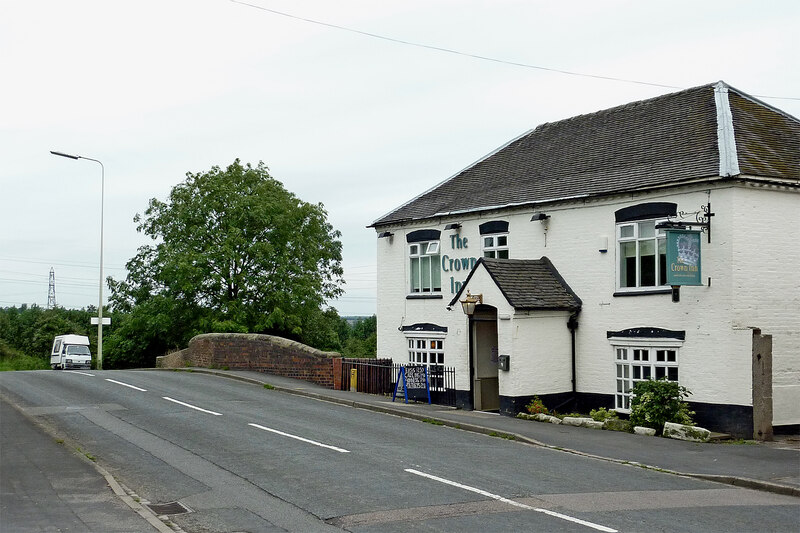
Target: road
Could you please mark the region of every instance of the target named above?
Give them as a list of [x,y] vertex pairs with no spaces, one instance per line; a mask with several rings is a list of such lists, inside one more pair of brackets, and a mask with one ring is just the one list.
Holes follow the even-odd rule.
[[159,504],[179,502],[191,512],[169,514],[169,519],[187,532],[246,531],[347,531],[362,532],[453,531],[798,531],[799,499],[731,487],[574,455],[459,430],[305,398],[213,376],[186,372],[124,371],[39,371],[0,373],[0,394],[77,446],[144,501]]

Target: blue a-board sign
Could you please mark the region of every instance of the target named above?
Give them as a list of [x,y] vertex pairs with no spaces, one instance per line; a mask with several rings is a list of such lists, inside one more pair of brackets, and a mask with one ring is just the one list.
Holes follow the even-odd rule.
[[411,365],[401,367],[398,375],[397,382],[395,387],[392,402],[397,398],[398,390],[401,386],[406,404],[410,399],[415,400],[427,400],[430,405],[431,401],[427,367],[423,365]]

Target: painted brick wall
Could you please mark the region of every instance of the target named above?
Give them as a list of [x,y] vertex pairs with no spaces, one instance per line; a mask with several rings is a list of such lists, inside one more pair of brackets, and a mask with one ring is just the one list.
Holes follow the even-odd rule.
[[753,328],[761,328],[762,334],[773,335],[773,421],[775,425],[800,424],[800,322],[800,225],[800,197],[797,193],[767,187],[755,188],[734,188],[732,200],[737,217],[733,222],[734,232],[732,286],[732,327],[744,330],[744,335],[749,336]]
[[188,346],[185,350],[157,358],[157,368],[179,368],[187,365],[210,368],[226,367],[232,369],[244,369],[262,372],[309,381],[330,388],[334,388],[334,362],[341,357],[337,352],[323,352],[297,342],[274,336],[250,334],[214,333],[200,335],[191,339]]
[[[547,256],[583,302],[577,334],[577,384],[578,392],[609,395],[615,392],[614,352],[605,332],[640,327],[656,327],[686,332],[686,340],[680,349],[680,382],[693,392],[691,401],[748,407],[752,404],[751,379],[751,327],[760,327],[764,333],[774,335],[775,424],[800,424],[800,284],[797,276],[800,254],[796,236],[800,221],[797,192],[756,190],[735,183],[639,194],[629,194],[598,201],[583,200],[535,208],[552,216],[547,227],[531,219],[532,208],[468,214],[389,229],[395,233],[392,241],[378,239],[378,355],[405,362],[407,347],[401,326],[426,321],[449,328],[445,342],[445,365],[457,366],[457,388],[469,390],[468,323],[458,304],[450,311],[446,307],[452,297],[450,277],[463,282],[468,272],[442,272],[443,299],[408,300],[408,267],[406,233],[419,229],[441,230],[441,254],[454,258],[482,256],[478,225],[489,220],[509,221],[510,257],[534,259]],[[616,296],[617,263],[615,210],[646,202],[676,202],[678,211],[694,212],[710,201],[714,212],[711,243],[702,235],[703,286],[681,288],[681,302],[673,303],[669,294]],[[513,345],[512,370],[535,368],[536,331],[529,331]],[[520,375],[501,377],[502,394],[513,396],[538,393],[533,380]],[[468,248],[454,249],[450,240],[454,232],[443,228],[448,222],[462,223],[458,235],[469,240]],[[500,342],[525,321],[512,316],[510,325],[499,324]],[[552,363],[571,360],[568,353],[554,353],[548,372],[560,372]],[[550,348],[563,351],[570,344],[561,342]],[[505,302],[484,300],[486,304],[501,308]],[[553,324],[563,335],[568,336],[566,325]],[[607,253],[598,251],[607,239]],[[542,336],[548,328],[537,328]]]

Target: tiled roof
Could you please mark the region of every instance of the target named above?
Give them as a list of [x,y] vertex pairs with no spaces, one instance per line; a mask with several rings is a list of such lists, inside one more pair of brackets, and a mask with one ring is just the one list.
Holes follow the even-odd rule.
[[582,302],[560,275],[547,257],[536,260],[501,259],[480,258],[459,292],[449,305],[455,305],[464,289],[468,285],[473,273],[483,264],[490,276],[506,298],[511,306],[518,310],[575,310],[580,309]]
[[740,92],[721,83],[711,84],[552,123],[544,124],[514,140],[482,160],[374,222],[376,226],[466,211],[605,194],[671,184],[690,180],[720,178],[720,150],[718,142],[718,117],[714,86],[725,87],[728,92],[740,172],[744,174],[800,181],[800,121],[759,102]]
[[730,105],[734,124],[736,145],[741,173],[749,175],[790,179],[800,182],[800,120],[774,111],[734,91],[730,91]]

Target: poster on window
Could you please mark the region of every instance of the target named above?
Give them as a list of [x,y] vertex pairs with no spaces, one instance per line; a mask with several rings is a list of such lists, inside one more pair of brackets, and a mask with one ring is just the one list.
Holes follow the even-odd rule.
[[667,230],[666,235],[666,258],[667,284],[672,286],[693,285],[702,285],[701,270],[701,235],[699,231],[679,230]]

